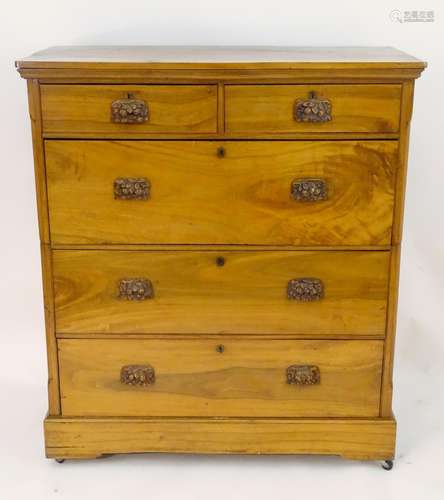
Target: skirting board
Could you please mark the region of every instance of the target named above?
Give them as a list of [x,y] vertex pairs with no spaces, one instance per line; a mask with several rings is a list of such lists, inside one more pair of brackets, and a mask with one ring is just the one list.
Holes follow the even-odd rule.
[[339,455],[345,458],[360,460],[385,460],[394,458],[395,446],[396,423],[394,418],[358,419],[302,419],[240,418],[236,419],[182,418],[80,418],[47,417],[44,422],[47,457],[60,459],[69,458],[92,458],[110,454],[157,452],[208,454],[320,454]]

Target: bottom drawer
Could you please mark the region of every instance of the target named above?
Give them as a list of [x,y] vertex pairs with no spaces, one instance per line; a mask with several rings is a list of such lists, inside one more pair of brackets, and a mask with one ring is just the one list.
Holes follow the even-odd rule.
[[62,414],[66,416],[154,416],[291,417],[370,417],[379,415],[379,409],[383,340],[240,340],[226,337],[212,339],[163,340],[111,339],[59,339],[59,352]]

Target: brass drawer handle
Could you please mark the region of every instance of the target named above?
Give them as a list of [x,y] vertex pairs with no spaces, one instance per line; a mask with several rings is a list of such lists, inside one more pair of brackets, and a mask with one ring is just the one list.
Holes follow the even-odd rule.
[[291,300],[304,301],[302,302],[316,301],[322,299],[324,296],[324,287],[323,283],[320,279],[314,278],[297,278],[289,281],[287,288],[287,298]]
[[287,383],[297,385],[315,385],[320,383],[320,371],[318,366],[312,365],[292,365],[287,368],[286,374],[287,376]]
[[326,99],[319,99],[313,91],[309,93],[309,98],[305,100],[297,100],[294,106],[294,119],[298,122],[309,122],[313,123],[318,122],[326,122],[332,120],[332,106],[330,101]]
[[149,365],[126,365],[121,368],[120,376],[120,380],[122,384],[126,385],[141,386],[153,385],[155,381],[155,373],[154,368]]
[[150,190],[151,186],[149,180],[145,178],[125,178],[121,177],[114,180],[114,198],[121,200],[147,200],[150,196]]
[[154,290],[151,281],[143,278],[132,278],[130,279],[121,279],[118,286],[119,294],[118,296],[120,299],[134,301],[141,301],[154,298]]
[[139,99],[135,99],[133,94],[128,93],[127,98],[116,100],[111,103],[111,120],[113,123],[132,124],[139,124],[148,121],[148,107],[145,101]]
[[328,195],[328,191],[326,181],[322,179],[311,179],[307,178],[305,179],[297,179],[292,182],[291,189],[291,194],[293,198],[298,201],[306,201],[310,202],[317,201],[323,201],[327,199]]

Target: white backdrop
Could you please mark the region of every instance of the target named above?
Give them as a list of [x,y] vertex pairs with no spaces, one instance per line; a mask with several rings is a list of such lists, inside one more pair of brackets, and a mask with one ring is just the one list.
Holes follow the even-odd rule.
[[[313,498],[350,498],[357,490],[361,499],[382,495],[386,498],[444,498],[444,484],[441,467],[444,457],[443,401],[444,321],[444,226],[443,222],[444,166],[442,151],[444,144],[444,38],[441,3],[436,0],[351,2],[298,2],[294,0],[227,0],[220,2],[193,0],[74,0],[15,1],[2,5],[0,31],[0,142],[1,150],[0,219],[0,499],[43,498],[117,498],[140,495],[161,499],[256,498],[309,495]],[[14,70],[14,60],[51,45],[73,44],[312,45],[391,45],[428,61],[429,67],[416,85],[406,204],[395,374],[395,411],[398,418],[398,455],[394,470],[388,473],[372,464],[346,462],[337,458],[197,457],[167,456],[117,457],[95,462],[58,464],[44,460],[41,421],[46,410],[46,372],[40,267],[31,142],[25,83]],[[434,23],[400,23],[390,19],[390,11],[434,11]]]

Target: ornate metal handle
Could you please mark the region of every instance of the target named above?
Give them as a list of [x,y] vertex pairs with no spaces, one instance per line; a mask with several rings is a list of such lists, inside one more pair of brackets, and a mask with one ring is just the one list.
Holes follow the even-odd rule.
[[294,199],[298,201],[306,201],[310,202],[317,201],[323,201],[327,199],[328,195],[327,185],[325,180],[321,179],[311,179],[307,178],[305,179],[297,179],[292,182],[291,190],[291,194]]
[[146,178],[125,178],[121,177],[114,180],[114,198],[121,200],[147,200],[150,196],[150,188],[151,186],[149,180]]
[[133,278],[131,279],[121,279],[118,286],[119,290],[119,295],[117,296],[121,299],[133,301],[141,301],[154,298],[154,290],[151,281],[143,278]]
[[133,94],[128,93],[127,98],[113,101],[111,105],[111,120],[113,123],[134,124],[139,124],[148,121],[148,107],[145,101],[139,99],[135,99]]
[[139,386],[145,386],[154,384],[155,380],[155,373],[154,368],[149,365],[126,365],[121,368],[120,376],[120,380],[122,384],[128,385]]
[[304,385],[314,385],[320,383],[320,371],[318,366],[312,365],[292,365],[287,368],[286,374],[287,376],[287,384]]
[[306,302],[311,301],[316,301],[322,299],[324,296],[324,287],[323,283],[320,279],[314,278],[297,278],[289,281],[287,287],[287,295],[288,299],[302,301]]
[[332,120],[331,110],[332,112],[332,106],[330,101],[326,99],[318,99],[313,91],[309,93],[309,98],[305,100],[297,100],[294,107],[294,119],[298,122],[325,122]]

